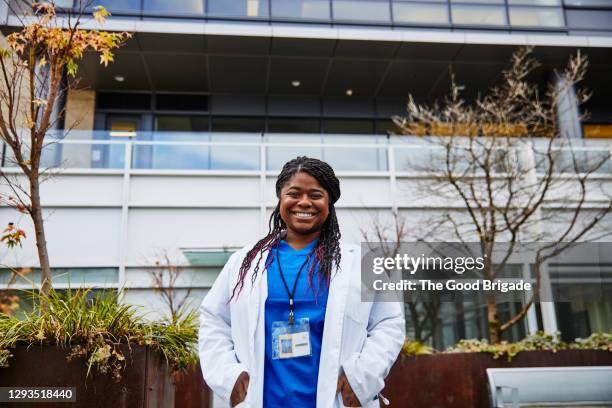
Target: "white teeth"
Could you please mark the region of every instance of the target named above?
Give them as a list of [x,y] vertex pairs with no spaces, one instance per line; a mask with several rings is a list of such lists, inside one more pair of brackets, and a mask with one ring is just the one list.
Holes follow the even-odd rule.
[[313,217],[314,215],[314,213],[308,213],[300,212],[296,212],[295,215],[299,217]]

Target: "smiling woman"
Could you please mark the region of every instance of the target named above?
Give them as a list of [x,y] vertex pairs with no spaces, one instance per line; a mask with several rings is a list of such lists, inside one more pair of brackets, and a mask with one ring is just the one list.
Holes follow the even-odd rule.
[[300,157],[285,163],[276,181],[277,205],[270,218],[270,230],[264,238],[232,255],[200,307],[200,326],[199,351],[204,378],[213,391],[236,407],[336,407],[351,406],[378,407],[379,393],[384,386],[384,379],[397,356],[404,340],[404,321],[401,304],[388,302],[370,303],[361,302],[360,247],[341,242],[339,226],[334,205],[340,197],[340,183],[329,164],[316,159]]
[[329,195],[315,178],[304,172],[297,172],[281,190],[281,196],[279,201],[280,207],[280,215],[287,225],[287,236],[286,240],[296,242],[292,246],[299,250],[305,246],[320,235],[320,231],[329,214]]

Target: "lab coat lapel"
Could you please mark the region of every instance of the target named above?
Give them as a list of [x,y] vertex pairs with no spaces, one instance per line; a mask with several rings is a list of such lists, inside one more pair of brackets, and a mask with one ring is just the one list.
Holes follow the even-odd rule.
[[[247,398],[252,406],[263,406],[263,379],[264,373],[265,339],[265,305],[268,293],[267,280],[267,273],[265,270],[265,264],[268,257],[269,251],[265,251],[262,255],[259,265],[257,277],[249,294],[248,311],[248,329],[250,349],[250,361],[251,367],[249,392]],[[255,267],[254,263],[248,273],[248,280],[252,275]]]
[[[248,309],[248,317],[249,337],[251,344],[251,350],[253,347],[256,339],[255,338],[256,331],[260,317],[265,306],[265,301],[267,298],[267,277],[265,269],[265,265],[269,252],[270,251],[264,251],[258,264],[259,267],[256,280],[254,282],[249,294]],[[250,280],[254,272],[255,267],[255,263],[253,263],[247,275],[246,279]]]
[[317,391],[317,407],[332,407],[335,399],[339,367],[340,352],[344,317],[347,300],[347,295],[351,272],[350,268],[353,263],[354,251],[341,245],[341,257],[340,270],[334,272],[331,279],[326,310],[321,353],[322,358],[320,358]]

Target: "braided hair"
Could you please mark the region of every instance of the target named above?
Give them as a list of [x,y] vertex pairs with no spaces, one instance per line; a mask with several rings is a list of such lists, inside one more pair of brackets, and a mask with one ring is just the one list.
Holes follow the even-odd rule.
[[[327,192],[329,196],[329,214],[322,227],[318,242],[313,252],[315,262],[310,262],[308,277],[310,287],[312,287],[312,280],[316,265],[319,264],[319,278],[329,284],[333,267],[339,268],[341,257],[339,242],[341,235],[334,205],[340,197],[340,184],[331,166],[320,160],[304,156],[300,156],[285,163],[276,181],[276,192],[279,202],[272,213],[269,220],[269,230],[267,235],[256,243],[247,253],[240,268],[237,282],[233,289],[231,299],[238,296],[243,288],[246,275],[254,260],[258,256],[251,280],[254,284],[259,271],[259,264],[264,252],[268,251],[275,247],[285,235],[287,226],[280,216],[280,195],[283,187],[297,173],[304,172],[315,178]],[[272,251],[265,265],[264,270],[268,268],[273,259]]]

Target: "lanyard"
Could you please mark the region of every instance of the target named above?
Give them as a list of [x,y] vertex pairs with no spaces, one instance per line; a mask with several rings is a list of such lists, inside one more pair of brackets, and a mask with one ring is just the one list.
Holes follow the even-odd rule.
[[295,323],[294,312],[294,297],[298,281],[301,273],[306,264],[309,262],[310,258],[314,251],[314,250],[308,255],[306,260],[304,261],[299,269],[291,292],[290,290],[283,273],[280,261],[280,253],[277,245],[276,252],[276,258],[278,267],[283,284],[287,292],[289,299],[289,311],[288,322],[291,326]]

